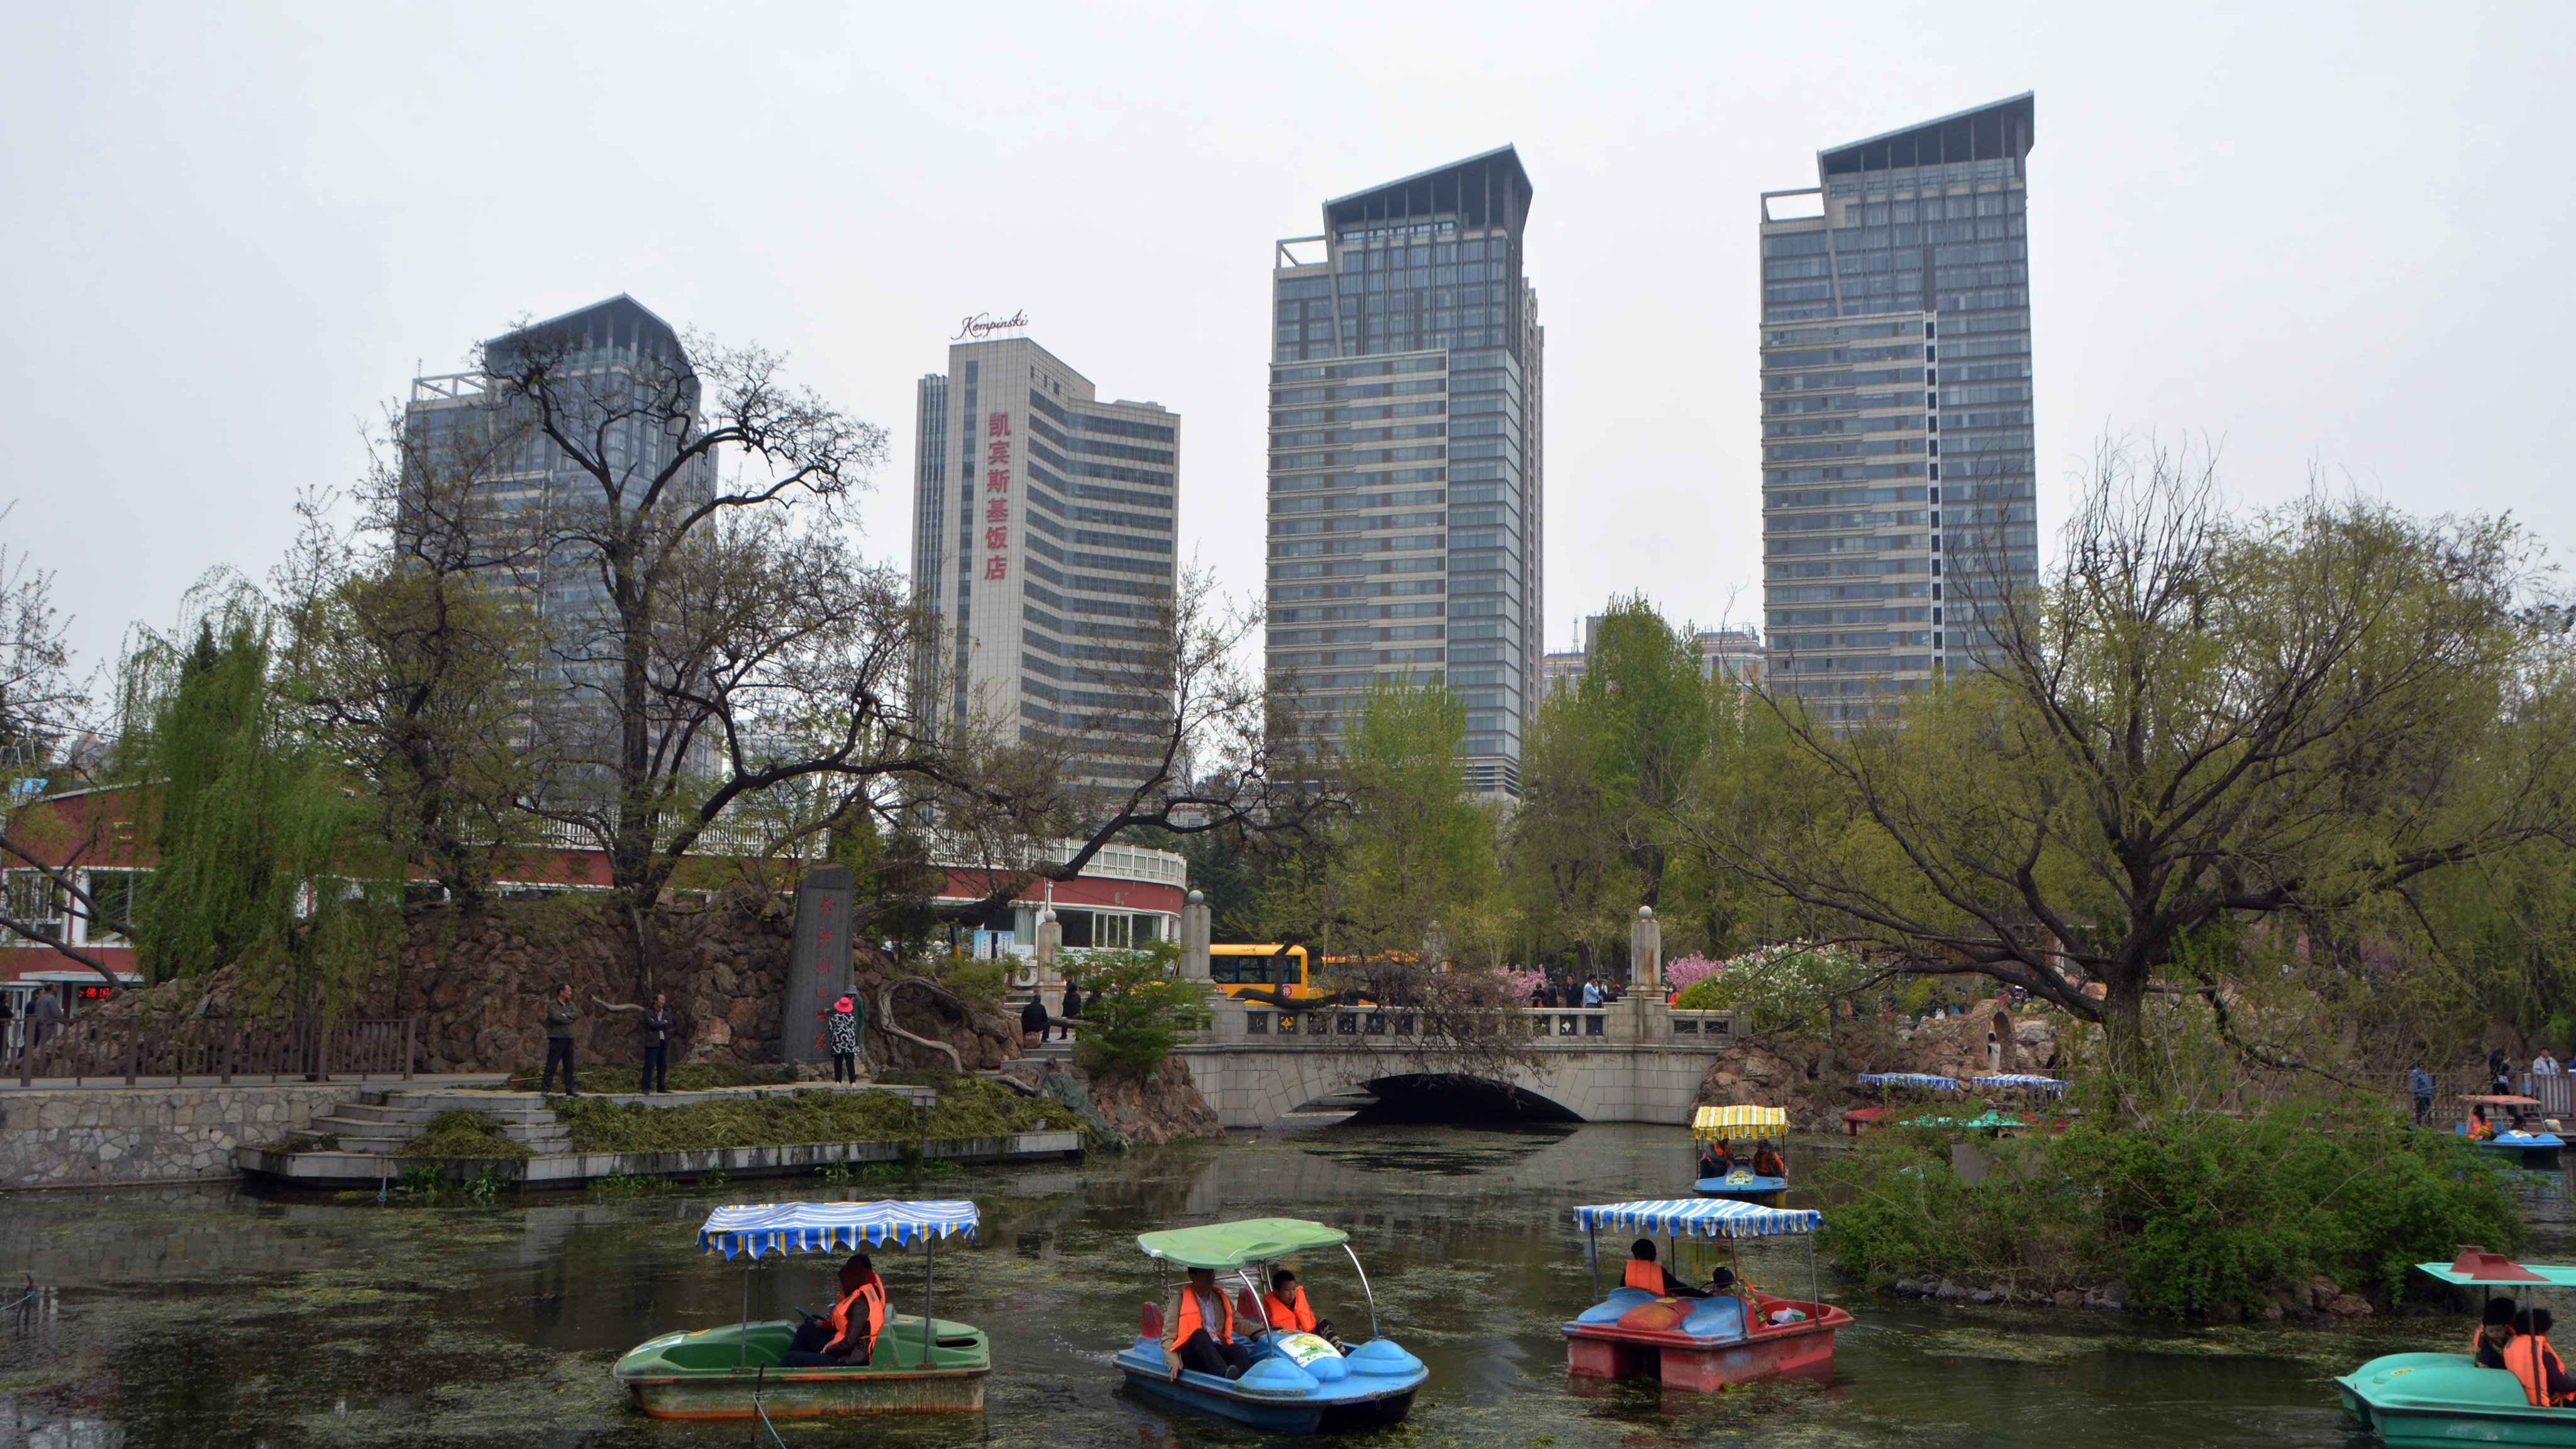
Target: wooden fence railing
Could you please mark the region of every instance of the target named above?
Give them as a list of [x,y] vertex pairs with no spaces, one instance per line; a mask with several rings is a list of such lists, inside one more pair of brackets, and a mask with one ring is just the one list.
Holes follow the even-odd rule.
[[310,1019],[274,1021],[211,1017],[149,1024],[125,1020],[75,1020],[55,1030],[42,1043],[29,1046],[14,1059],[16,1084],[24,1088],[39,1079],[120,1079],[129,1086],[141,1079],[211,1078],[226,1084],[242,1077],[328,1081],[334,1077],[413,1077],[416,1059],[417,1019],[349,1020],[326,1024]]

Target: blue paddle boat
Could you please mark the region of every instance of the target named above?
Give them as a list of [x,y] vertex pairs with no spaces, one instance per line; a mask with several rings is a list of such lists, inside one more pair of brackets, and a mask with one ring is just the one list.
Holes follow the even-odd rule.
[[[1233,1342],[1251,1354],[1251,1367],[1233,1379],[1169,1365],[1164,1351],[1165,1309],[1160,1302],[1145,1303],[1139,1334],[1116,1358],[1130,1391],[1271,1432],[1326,1433],[1393,1425],[1406,1418],[1428,1373],[1422,1363],[1391,1340],[1377,1336],[1373,1294],[1343,1231],[1310,1221],[1269,1217],[1144,1234],[1136,1242],[1163,1270],[1167,1290],[1170,1265],[1215,1271],[1221,1292],[1232,1291]],[[1336,1248],[1348,1254],[1368,1302],[1373,1337],[1342,1352],[1316,1334],[1272,1330],[1263,1305],[1269,1266],[1294,1254]]]
[[[1695,1110],[1692,1130],[1694,1143],[1751,1140],[1785,1143],[1788,1128],[1787,1109],[1749,1105],[1700,1107]],[[1788,1184],[1786,1177],[1760,1175],[1742,1166],[1721,1175],[1696,1178],[1693,1188],[1702,1195],[1752,1203],[1768,1208],[1783,1208]]]
[[[2481,1149],[2509,1156],[2517,1166],[2531,1170],[2555,1173],[2559,1168],[2563,1139],[2554,1133],[2499,1129],[2490,1137],[2473,1139]],[[2537,1099],[2523,1096],[2480,1095],[2462,1099],[2474,1105],[2516,1113],[2540,1107]],[[2453,1129],[2459,1134],[2470,1135],[2471,1121],[2463,1120]]]

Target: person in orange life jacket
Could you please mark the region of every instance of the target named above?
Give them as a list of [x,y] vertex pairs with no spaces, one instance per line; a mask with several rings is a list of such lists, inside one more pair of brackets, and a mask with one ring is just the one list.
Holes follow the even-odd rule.
[[2488,1118],[2485,1103],[2473,1104],[2470,1120],[2467,1125],[2467,1136],[2475,1142],[2493,1138],[2495,1131],[2494,1125]]
[[1752,1162],[1752,1171],[1758,1176],[1786,1179],[1785,1159],[1768,1142],[1758,1143]]
[[886,1316],[886,1291],[867,1254],[856,1254],[846,1261],[839,1273],[839,1296],[829,1315],[801,1325],[780,1363],[784,1367],[832,1367],[867,1364]]
[[2485,1306],[2480,1326],[2472,1333],[2471,1348],[2477,1366],[2501,1370],[2507,1368],[2502,1350],[2513,1338],[2513,1322],[2518,1306],[2513,1298],[2497,1296],[2490,1298]]
[[1270,1328],[1277,1332],[1305,1332],[1323,1338],[1338,1351],[1344,1347],[1328,1320],[1320,1318],[1312,1309],[1302,1285],[1291,1270],[1283,1268],[1274,1272],[1270,1291],[1262,1304]]
[[1675,1280],[1656,1260],[1656,1247],[1651,1239],[1641,1238],[1632,1243],[1632,1259],[1626,1265],[1623,1286],[1643,1289],[1660,1297],[1703,1298],[1709,1296],[1706,1292]]
[[1250,1350],[1234,1342],[1235,1326],[1232,1304],[1217,1283],[1213,1269],[1192,1266],[1172,1308],[1164,1315],[1167,1327],[1163,1345],[1165,1361],[1175,1382],[1185,1369],[1230,1379],[1238,1378],[1252,1365]]
[[2554,1315],[2547,1309],[2530,1309],[2516,1314],[2511,1324],[2515,1335],[2501,1350],[2505,1366],[2521,1382],[2529,1402],[2536,1406],[2559,1406],[2576,1402],[2576,1377],[2571,1377],[2547,1340],[2548,1331],[2554,1326]]

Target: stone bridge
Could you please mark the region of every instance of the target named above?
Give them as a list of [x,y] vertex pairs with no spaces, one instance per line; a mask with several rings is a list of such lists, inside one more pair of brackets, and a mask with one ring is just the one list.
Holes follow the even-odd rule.
[[1528,1009],[1519,1013],[1540,1052],[1534,1068],[1514,1068],[1507,1084],[1457,1076],[1440,1054],[1410,1041],[1412,1020],[1399,1010],[1343,1007],[1282,1010],[1226,998],[1214,1003],[1216,1019],[1198,1042],[1178,1049],[1202,1095],[1228,1127],[1259,1127],[1318,1100],[1364,1091],[1396,1106],[1415,1105],[1465,1112],[1488,1111],[1569,1121],[1688,1124],[1698,1089],[1715,1054],[1742,1038],[1743,1022],[1734,1012],[1673,1011],[1661,1000],[1628,999],[1602,1008]]

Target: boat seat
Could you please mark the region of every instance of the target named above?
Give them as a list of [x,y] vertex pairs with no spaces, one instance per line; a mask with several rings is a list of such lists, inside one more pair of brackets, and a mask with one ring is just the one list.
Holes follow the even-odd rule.
[[1157,1340],[1161,1339],[1165,1327],[1163,1310],[1157,1302],[1145,1301],[1142,1306],[1140,1337]]
[[1741,1300],[1732,1296],[1718,1295],[1695,1303],[1686,1319],[1679,1326],[1680,1331],[1695,1337],[1729,1339],[1740,1339],[1746,1335],[1745,1317]]
[[1654,1296],[1644,1290],[1624,1287],[1612,1292],[1604,1302],[1586,1310],[1577,1317],[1576,1322],[1588,1324],[1614,1324],[1629,1310],[1652,1300]]

